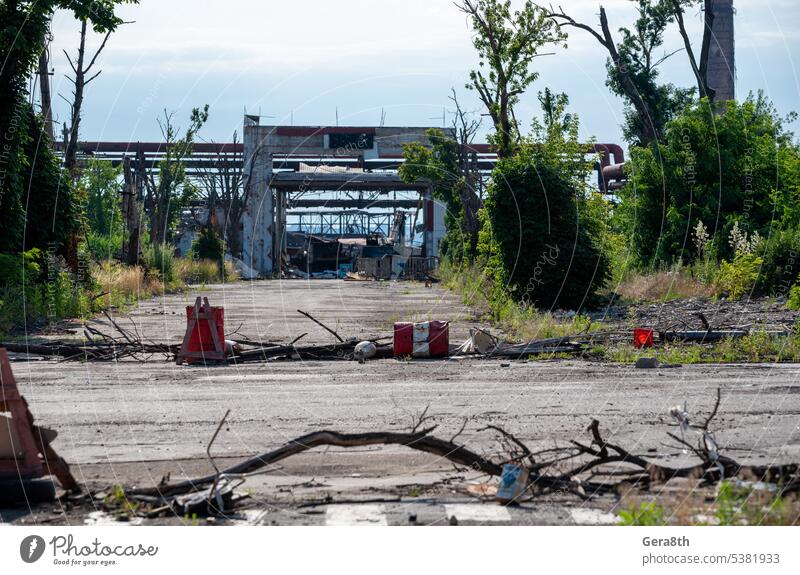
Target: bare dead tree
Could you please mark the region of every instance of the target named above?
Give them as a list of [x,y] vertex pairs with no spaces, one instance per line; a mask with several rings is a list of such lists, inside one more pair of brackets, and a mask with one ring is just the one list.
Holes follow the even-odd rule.
[[44,35],[43,44],[44,48],[39,56],[38,67],[39,84],[41,108],[46,133],[51,141],[51,145],[55,143],[53,127],[51,90],[50,85],[49,49],[51,37],[48,29]]
[[80,40],[77,55],[74,61],[66,50],[63,50],[74,76],[68,78],[73,85],[72,101],[65,99],[70,106],[70,113],[69,128],[65,123],[65,136],[66,144],[64,166],[76,178],[78,140],[84,96],[87,86],[100,75],[101,69],[89,76],[97,60],[112,33],[111,29],[106,33],[99,47],[90,58],[88,65],[85,65],[86,55],[87,20],[83,19],[81,23]]
[[202,108],[194,108],[190,116],[190,123],[183,136],[179,136],[180,129],[175,125],[174,114],[164,110],[163,120],[159,117],[158,121],[164,143],[163,155],[156,165],[147,166],[144,160],[137,162],[138,176],[143,183],[145,190],[145,208],[150,218],[150,233],[151,243],[162,245],[170,238],[170,233],[182,210],[196,196],[197,190],[186,174],[185,160],[192,155],[194,142],[200,129],[208,119],[209,105]]
[[460,192],[464,213],[464,230],[470,245],[470,253],[474,253],[477,248],[479,225],[477,213],[481,206],[482,190],[483,182],[478,168],[477,155],[472,147],[476,136],[482,122],[474,114],[463,109],[458,100],[456,91],[453,87],[450,99],[454,103],[455,111],[452,124],[459,147],[459,163],[463,181]]
[[[224,148],[216,152],[214,157],[209,159],[207,163],[198,168],[198,178],[202,183],[207,193],[208,209],[207,226],[215,226],[225,240],[227,250],[236,257],[241,257],[242,247],[241,218],[246,205],[249,186],[245,186],[243,155],[235,150],[239,143],[238,133],[234,132],[230,151]],[[221,210],[223,217],[218,217]]]
[[654,122],[654,113],[649,104],[643,97],[620,54],[610,29],[606,12],[602,5],[599,9],[599,31],[592,26],[578,21],[564,12],[560,5],[557,11],[551,6],[547,15],[562,26],[572,27],[583,30],[592,35],[607,51],[613,65],[613,69],[621,88],[641,119],[641,134],[639,135],[642,146],[656,140],[658,136],[658,129]]

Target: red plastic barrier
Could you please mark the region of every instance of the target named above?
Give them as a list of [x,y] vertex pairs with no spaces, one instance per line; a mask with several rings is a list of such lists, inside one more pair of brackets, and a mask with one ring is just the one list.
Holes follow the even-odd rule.
[[410,356],[420,358],[436,358],[449,357],[449,322],[443,321],[432,321],[417,323],[394,323],[394,344],[393,349],[395,357]]
[[[190,336],[188,352],[214,352],[215,348],[208,321],[200,319],[196,324]],[[224,341],[224,307],[210,307],[211,311],[213,315],[217,328],[219,340]],[[194,316],[195,310],[194,306],[186,306],[187,324],[189,324]]]

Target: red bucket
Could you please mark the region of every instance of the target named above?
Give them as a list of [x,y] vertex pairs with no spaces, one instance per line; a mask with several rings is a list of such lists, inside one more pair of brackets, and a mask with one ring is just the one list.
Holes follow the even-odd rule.
[[634,331],[633,343],[636,348],[653,347],[654,343],[654,329],[635,328]]

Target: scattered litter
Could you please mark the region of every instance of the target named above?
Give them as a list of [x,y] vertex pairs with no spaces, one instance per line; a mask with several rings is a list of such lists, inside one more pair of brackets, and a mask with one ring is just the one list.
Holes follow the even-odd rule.
[[364,341],[356,345],[353,355],[358,362],[363,364],[366,360],[374,357],[377,353],[377,347],[375,343],[370,341]]
[[634,331],[633,341],[634,347],[638,348],[649,347],[653,347],[654,343],[654,330],[650,329],[636,328]]
[[524,466],[510,463],[503,466],[503,470],[496,496],[496,501],[507,504],[518,501],[527,489],[529,471]]

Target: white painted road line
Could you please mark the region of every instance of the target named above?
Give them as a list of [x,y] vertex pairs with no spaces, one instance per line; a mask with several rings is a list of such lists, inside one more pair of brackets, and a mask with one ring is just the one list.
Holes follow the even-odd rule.
[[570,511],[573,521],[578,525],[613,525],[618,522],[618,518],[614,515],[609,513],[605,513],[599,510],[590,508],[572,508]]
[[465,504],[445,504],[447,519],[455,516],[458,521],[489,522],[511,522],[511,515],[506,507],[499,505]]
[[384,526],[388,525],[386,518],[384,506],[379,504],[366,504],[362,505],[330,505],[327,507],[325,524],[328,526]]

